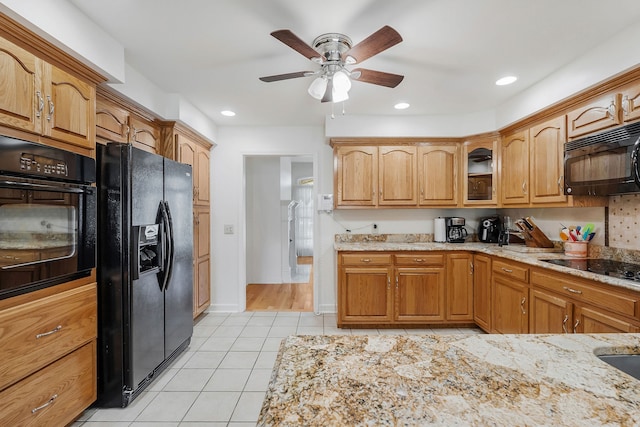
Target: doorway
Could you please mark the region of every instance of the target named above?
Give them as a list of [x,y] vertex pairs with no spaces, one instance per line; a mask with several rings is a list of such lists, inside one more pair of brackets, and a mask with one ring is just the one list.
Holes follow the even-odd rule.
[[256,155],[245,157],[245,178],[246,200],[245,206],[246,236],[246,311],[314,311],[313,260],[314,176],[312,156]]

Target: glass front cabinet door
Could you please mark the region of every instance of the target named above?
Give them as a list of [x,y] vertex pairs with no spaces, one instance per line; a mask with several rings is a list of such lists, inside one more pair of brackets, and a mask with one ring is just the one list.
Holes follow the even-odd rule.
[[497,206],[497,140],[493,139],[483,139],[485,140],[468,141],[463,144],[463,156],[464,174],[463,178],[464,204],[468,205]]

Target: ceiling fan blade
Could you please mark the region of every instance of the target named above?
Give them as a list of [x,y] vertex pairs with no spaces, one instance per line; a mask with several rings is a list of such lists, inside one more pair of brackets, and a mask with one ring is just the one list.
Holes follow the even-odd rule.
[[333,100],[333,80],[331,77],[329,80],[328,78],[327,86],[323,97],[321,100],[322,103],[327,102],[332,102]]
[[[389,26],[384,26],[382,28],[351,48],[351,49],[344,53],[343,57],[347,63],[359,63],[399,43],[403,40],[399,33],[396,30]],[[351,62],[353,58],[356,62]]]
[[285,44],[298,52],[309,59],[313,59],[315,58],[322,59],[320,54],[294,34],[294,33],[287,29],[273,31],[271,35]]
[[404,79],[404,76],[395,74],[389,73],[366,69],[358,68],[351,71],[351,78],[357,81],[379,85],[394,88]]
[[264,82],[271,82],[290,79],[304,77],[314,74],[310,71],[302,71],[300,72],[296,72],[276,75],[261,77],[259,79]]

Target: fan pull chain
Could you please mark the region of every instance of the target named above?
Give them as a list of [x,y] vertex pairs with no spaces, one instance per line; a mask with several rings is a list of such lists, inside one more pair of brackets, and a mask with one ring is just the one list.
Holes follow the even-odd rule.
[[334,108],[334,104],[335,103],[331,102],[331,119],[335,119]]

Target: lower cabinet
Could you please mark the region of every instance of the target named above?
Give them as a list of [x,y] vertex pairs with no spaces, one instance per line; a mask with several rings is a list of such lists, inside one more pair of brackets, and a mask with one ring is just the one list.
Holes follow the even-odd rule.
[[96,400],[97,365],[96,344],[97,330],[97,298],[96,283],[76,286],[61,285],[14,297],[19,302],[14,305],[4,299],[0,313],[0,361],[0,425],[62,426],[70,423]]
[[531,275],[531,283],[536,288],[531,290],[531,333],[609,333],[636,332],[640,331],[637,319],[640,300],[639,296],[632,293],[618,292],[581,280],[550,272],[534,270]]
[[193,294],[194,300],[194,318],[203,312],[209,307],[211,299],[210,282],[210,211],[209,207],[194,207],[194,252],[193,256],[194,268],[194,290]]
[[491,257],[480,254],[473,255],[473,321],[486,332],[491,332]]
[[527,267],[507,261],[494,259],[492,265],[491,288],[491,295],[492,333],[513,334],[525,334],[529,332],[528,312],[529,306],[528,294],[529,290],[528,277],[529,271]]
[[419,253],[415,252],[394,253],[340,252],[338,256],[338,327],[353,325],[368,326],[410,325],[456,323],[471,323],[473,319],[472,300],[473,296],[471,262],[471,254],[448,254],[440,252]]

